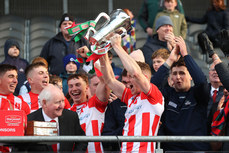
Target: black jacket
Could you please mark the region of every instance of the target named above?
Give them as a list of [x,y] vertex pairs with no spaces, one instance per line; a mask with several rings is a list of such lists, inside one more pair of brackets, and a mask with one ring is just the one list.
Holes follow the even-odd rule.
[[44,46],[41,52],[40,56],[46,59],[48,63],[49,67],[49,72],[52,74],[59,75],[64,72],[65,69],[63,61],[64,56],[68,55],[69,54],[77,54],[75,50],[83,46],[89,46],[89,45],[88,41],[83,38],[83,37],[77,42],[74,41],[74,38],[71,39],[69,45],[64,38],[61,32],[59,32],[59,33],[48,41]]
[[147,39],[147,41],[141,49],[145,58],[145,62],[152,68],[150,69],[153,69],[152,65],[152,61],[151,57],[153,53],[154,52],[159,49],[163,48],[168,49],[167,46],[167,42],[165,41],[160,41],[158,38],[158,34],[153,35],[148,41]]
[[201,24],[207,24],[207,26],[205,30],[206,34],[211,38],[216,36],[222,29],[229,29],[229,14],[228,10],[225,10],[217,11],[213,9],[212,10],[208,10],[202,18],[200,18],[186,17],[186,21]]
[[[64,109],[62,115],[63,116],[58,117],[59,123],[59,135],[62,136],[84,136],[85,134],[80,125],[79,120],[77,113],[66,109]],[[59,152],[64,151],[72,151],[73,147],[74,149],[74,151],[80,151],[85,152],[87,148],[87,142],[60,142],[60,147]],[[26,145],[20,148],[27,151],[38,151],[36,152],[43,151],[52,151],[52,147],[50,145],[46,145],[30,144],[31,145]],[[37,121],[44,121],[44,118],[42,114],[42,110],[41,108],[36,111],[32,113],[27,116],[27,120],[30,121],[34,120]]]

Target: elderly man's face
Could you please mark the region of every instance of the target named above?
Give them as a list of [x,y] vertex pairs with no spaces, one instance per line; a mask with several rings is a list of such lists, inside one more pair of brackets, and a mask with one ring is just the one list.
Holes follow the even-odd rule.
[[212,83],[220,83],[220,80],[217,73],[215,69],[215,64],[213,64],[210,66],[209,73],[209,81]]
[[45,106],[42,106],[45,112],[50,118],[54,118],[58,117],[62,115],[62,112],[64,108],[65,104],[64,99],[65,101],[65,98],[62,92],[59,91],[55,93],[54,94],[51,99],[45,102],[44,105]]
[[173,32],[173,27],[170,25],[164,25],[160,27],[159,27],[157,31],[159,39],[159,40],[163,41],[167,41],[165,39],[165,35],[169,33],[169,32]]

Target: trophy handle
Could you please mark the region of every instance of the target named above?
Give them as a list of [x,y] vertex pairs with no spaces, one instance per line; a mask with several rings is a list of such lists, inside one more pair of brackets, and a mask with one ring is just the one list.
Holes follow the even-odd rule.
[[89,27],[87,32],[85,36],[86,39],[89,40],[89,37],[92,30],[93,34],[97,33],[96,32],[96,31],[93,27]]
[[107,20],[102,26],[106,25],[110,20],[109,14],[108,16],[106,13],[102,12],[95,18],[97,19],[93,20],[97,23],[100,19],[101,18],[103,17]]
[[[127,35],[127,30],[123,27],[121,27],[117,29],[116,32],[117,33],[120,35],[121,35],[122,38]],[[122,33],[121,34],[121,32],[122,32]]]

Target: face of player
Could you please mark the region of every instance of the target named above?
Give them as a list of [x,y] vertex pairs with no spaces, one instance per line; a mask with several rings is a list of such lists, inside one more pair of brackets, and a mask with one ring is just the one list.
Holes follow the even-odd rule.
[[11,46],[8,51],[8,54],[12,57],[18,57],[20,52],[19,49],[15,46]]
[[127,76],[122,76],[122,83],[128,88],[130,88],[130,78]]
[[132,77],[128,72],[127,75],[129,79],[129,89],[130,89],[132,94],[135,95],[139,94],[141,91],[139,87],[135,81],[134,77]]
[[43,102],[43,106],[42,107],[44,111],[49,117],[53,119],[62,115],[62,112],[64,108],[65,104],[64,99],[65,101],[65,98],[63,94],[63,93],[58,91],[56,94],[55,92],[51,99],[45,102]]
[[68,81],[68,90],[69,94],[73,100],[75,102],[73,103],[79,104],[86,101],[87,99],[87,92],[89,87],[88,86],[85,81],[81,78],[77,79],[78,78],[75,78]]
[[63,21],[61,25],[60,29],[63,35],[68,35],[68,31],[67,31],[66,27],[70,27],[73,23],[72,21]]
[[169,2],[167,1],[164,2],[164,7],[165,5],[166,10],[173,11],[174,11],[176,6],[177,6],[177,4],[176,0],[170,0]]
[[7,71],[1,78],[0,76],[0,92],[1,94],[5,94],[7,95],[11,93],[14,93],[16,87],[18,82],[17,78],[18,76],[17,71],[13,70],[9,70],[11,71]]
[[44,66],[40,66],[38,67],[33,69],[29,78],[29,80],[28,78],[30,85],[31,83],[31,88],[32,90],[35,89],[39,91],[40,91],[49,84],[49,77],[47,68],[43,67]]
[[152,64],[153,62],[153,67],[155,71],[156,72],[157,72],[160,66],[164,64],[163,63],[166,61],[164,59],[160,57],[157,57],[152,60],[153,61]]
[[77,71],[77,67],[75,63],[73,62],[69,62],[66,66],[66,71],[69,73],[75,73]]
[[209,81],[212,83],[220,83],[220,80],[217,73],[215,69],[215,64],[213,64],[210,66],[209,73]]
[[91,78],[89,86],[92,97],[96,92],[96,89],[98,85],[100,82],[99,78],[97,76],[93,76],[95,77]]
[[170,25],[161,25],[163,26],[159,27],[157,31],[159,40],[164,41],[166,41],[165,37],[167,33],[168,35],[169,32],[173,32],[173,27]]
[[177,67],[173,67],[171,73],[171,79],[173,83],[173,87],[174,87],[176,91],[180,92],[184,92],[188,91],[191,87],[191,81],[192,79],[186,67],[184,66],[181,66]]

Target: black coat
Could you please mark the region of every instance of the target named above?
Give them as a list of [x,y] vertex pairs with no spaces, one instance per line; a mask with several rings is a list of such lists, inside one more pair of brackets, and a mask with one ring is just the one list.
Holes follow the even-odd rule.
[[74,41],[74,39],[70,40],[68,45],[68,42],[67,44],[61,32],[59,32],[59,33],[48,41],[44,46],[41,52],[40,56],[46,59],[48,63],[49,67],[49,71],[51,75],[52,74],[59,75],[65,71],[63,60],[64,56],[68,55],[69,54],[77,54],[75,50],[83,46],[88,46],[89,49],[89,43],[83,38],[82,38],[77,42]]
[[145,60],[146,63],[150,65],[148,66],[152,67],[150,68],[153,69],[152,64],[152,59],[151,59],[153,52],[154,52],[159,49],[163,48],[168,49],[167,46],[167,42],[165,41],[160,41],[158,38],[158,34],[156,34],[149,38],[141,49],[143,53]]
[[[59,127],[59,135],[62,136],[84,136],[85,134],[80,125],[79,120],[77,113],[66,109],[64,109],[62,115],[63,116],[58,117]],[[87,142],[60,142],[60,147],[59,152],[64,151],[72,151],[74,145],[75,143],[74,151],[80,151],[85,152],[87,148]],[[30,145],[32,144],[23,146],[23,150],[32,151],[52,151],[52,149],[51,145]],[[32,113],[27,116],[27,120],[30,121],[34,120],[37,121],[44,121],[44,118],[42,114],[42,110],[41,108],[36,111]]]

